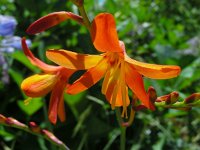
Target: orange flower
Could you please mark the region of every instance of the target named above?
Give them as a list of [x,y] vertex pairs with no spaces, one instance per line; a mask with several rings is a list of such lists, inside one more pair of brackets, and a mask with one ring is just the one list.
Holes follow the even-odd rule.
[[122,116],[127,115],[127,107],[130,103],[128,92],[128,86],[132,91],[141,101],[143,105],[152,110],[155,109],[146,92],[144,86],[142,75],[154,79],[167,79],[175,77],[179,74],[181,70],[179,66],[149,64],[137,61],[127,56],[125,49],[124,43],[118,39],[114,17],[110,14],[106,13],[101,13],[93,20],[91,28],[91,34],[94,46],[98,50],[104,54],[98,55],[90,55],[90,57],[64,50],[48,50],[46,53],[47,57],[54,62],[60,65],[70,69],[76,69],[80,70],[85,69],[89,69],[67,89],[67,93],[72,94],[76,94],[87,89],[93,85],[97,82],[104,76],[102,88],[102,92],[111,105],[113,109],[117,106],[123,106]]
[[40,60],[35,57],[28,48],[25,41],[25,38],[22,39],[22,47],[25,54],[32,64],[36,66],[41,69],[44,73],[33,75],[25,79],[21,84],[21,88],[27,96],[32,97],[41,97],[52,91],[50,99],[48,115],[50,121],[55,124],[57,121],[57,114],[61,121],[65,121],[66,116],[65,118],[64,100],[63,98],[64,90],[67,85],[68,79],[74,72],[74,70],[69,69],[59,66],[53,66],[46,64]]

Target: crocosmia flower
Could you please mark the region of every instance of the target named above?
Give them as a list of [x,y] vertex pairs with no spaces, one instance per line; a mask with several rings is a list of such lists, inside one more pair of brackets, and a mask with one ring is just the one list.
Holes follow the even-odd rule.
[[94,46],[100,52],[103,54],[90,56],[90,59],[86,58],[83,54],[73,53],[69,51],[63,50],[48,50],[46,54],[49,59],[58,64],[67,68],[80,70],[88,68],[86,72],[67,89],[67,93],[72,94],[76,94],[87,89],[104,77],[102,88],[102,92],[106,97],[106,98],[113,108],[117,107],[122,106],[123,108],[122,116],[127,115],[127,107],[130,103],[128,92],[129,87],[135,95],[140,99],[142,104],[149,109],[154,110],[154,106],[149,99],[148,95],[145,90],[142,76],[154,79],[167,79],[175,77],[179,74],[181,70],[179,66],[167,65],[161,65],[151,64],[140,62],[130,58],[126,53],[125,46],[123,42],[118,39],[114,17],[110,14],[106,13],[101,13],[95,17],[92,23],[91,28],[91,34]]
[[8,16],[0,15],[0,36],[9,36],[14,34],[15,28],[17,24],[16,20],[11,16]]
[[22,40],[22,47],[25,54],[32,64],[36,66],[42,70],[43,71],[42,73],[33,75],[25,79],[21,84],[21,88],[27,96],[34,98],[35,97],[41,97],[51,92],[48,115],[50,121],[55,124],[57,121],[57,114],[61,121],[64,121],[65,119],[64,98],[63,100],[64,89],[65,89],[67,85],[68,79],[74,71],[63,67],[61,66],[55,66],[49,65],[43,62],[34,56],[28,48],[25,41],[25,37]]

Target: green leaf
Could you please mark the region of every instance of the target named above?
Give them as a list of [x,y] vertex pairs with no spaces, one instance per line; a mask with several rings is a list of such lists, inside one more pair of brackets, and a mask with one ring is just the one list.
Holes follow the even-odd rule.
[[24,54],[22,51],[15,51],[12,55],[13,58],[20,62],[32,71],[35,72],[37,72],[39,70],[36,66],[32,65],[30,61],[28,59]]
[[14,69],[10,68],[9,71],[9,73],[13,79],[17,84],[20,88],[21,81],[22,82],[23,81],[23,77],[19,70]]
[[154,149],[152,150],[159,150],[163,149],[164,143],[165,145],[166,138],[166,134],[161,134],[161,136],[158,141],[154,144],[152,148]]
[[33,98],[28,105],[25,105],[24,102],[25,101],[19,100],[17,103],[20,109],[26,113],[26,114],[30,116],[34,114],[36,112],[42,107],[43,103],[42,102],[42,98]]
[[10,141],[14,139],[15,137],[16,136],[10,133],[5,131],[3,126],[0,126],[0,136],[4,138],[5,141]]
[[104,150],[109,150],[111,146],[118,136],[120,135],[121,131],[120,132],[119,128],[112,130],[109,134],[109,138],[108,142],[103,149]]
[[91,113],[92,107],[90,104],[80,116],[78,120],[78,122],[74,129],[72,137],[76,136],[79,131],[80,130],[82,126],[84,121],[88,118],[89,114]]
[[86,96],[86,92],[81,92],[81,93],[74,95],[65,94],[64,97],[66,103],[67,101],[67,103],[71,109],[75,117],[78,118],[79,114],[79,113],[76,107],[77,104],[80,103],[81,100]]

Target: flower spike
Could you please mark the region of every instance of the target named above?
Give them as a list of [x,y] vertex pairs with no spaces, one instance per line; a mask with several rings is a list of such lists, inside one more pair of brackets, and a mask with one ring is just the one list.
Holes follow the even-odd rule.
[[[140,106],[153,110],[155,110],[154,104],[153,104],[157,97],[155,92],[151,88],[151,93],[147,93],[144,87],[143,76],[156,79],[167,79],[175,77],[179,75],[180,71],[180,66],[149,64],[137,61],[128,57],[126,53],[125,46],[123,42],[118,39],[118,37],[114,18],[111,14],[107,13],[101,13],[95,17],[92,23],[91,28],[91,35],[95,48],[99,51],[104,53],[100,55],[90,55],[89,58],[87,55],[73,54],[73,57],[68,57],[71,52],[62,50],[54,51],[50,50],[46,53],[48,58],[54,62],[58,64],[67,68],[73,67],[82,68],[87,70],[84,74],[71,85],[67,89],[67,93],[71,94],[75,94],[87,89],[93,85],[98,81],[104,76],[105,76],[102,87],[102,92],[105,96],[108,101],[111,105],[113,110],[116,107],[123,106],[122,116],[127,116],[127,107],[130,103],[128,92],[129,87],[132,91],[138,98],[141,102]],[[97,60],[93,65],[89,64],[95,60]],[[77,65],[77,63],[82,64],[82,66],[86,66],[87,63],[87,67],[81,67],[81,65]],[[81,56],[81,59],[77,59],[76,55],[77,56]],[[94,58],[99,56],[99,60]],[[74,62],[71,64],[71,59]]]

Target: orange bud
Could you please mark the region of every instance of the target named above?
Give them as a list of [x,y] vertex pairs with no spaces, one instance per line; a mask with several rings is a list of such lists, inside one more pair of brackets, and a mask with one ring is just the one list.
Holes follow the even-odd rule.
[[153,88],[155,87],[150,86],[148,90],[148,95],[151,102],[154,103],[155,102],[157,98],[157,94],[155,89]]
[[0,123],[5,123],[6,117],[0,114]]
[[29,125],[29,127],[33,132],[40,133],[41,131],[40,127],[34,122],[30,122]]
[[194,93],[188,97],[184,100],[184,103],[189,104],[187,103],[192,103],[197,101],[200,100],[200,93]]
[[168,98],[166,100],[166,104],[172,104],[176,102],[177,102],[177,101],[179,97],[179,93],[175,91],[171,93],[170,93]]
[[165,101],[170,97],[169,93],[168,95],[164,95],[164,96],[157,97],[156,102],[160,102]]
[[51,91],[55,84],[57,80],[57,76],[53,74],[36,74],[34,75],[29,77],[24,80],[23,81],[21,84],[21,88],[27,96],[32,97],[38,97],[46,95],[47,93]]

